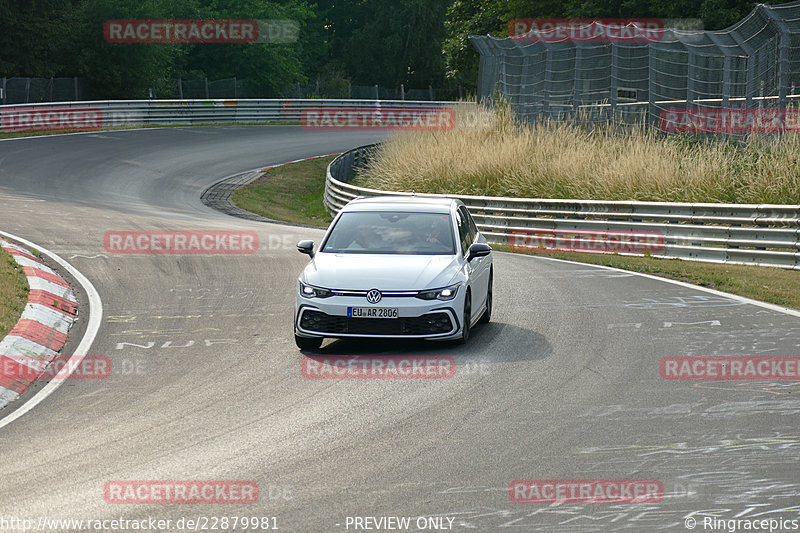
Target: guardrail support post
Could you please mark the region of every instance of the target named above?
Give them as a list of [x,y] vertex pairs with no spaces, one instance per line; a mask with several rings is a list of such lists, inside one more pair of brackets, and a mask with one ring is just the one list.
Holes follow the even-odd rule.
[[789,81],[790,65],[789,58],[792,33],[785,21],[778,17],[770,6],[762,4],[758,7],[763,10],[770,21],[778,30],[780,34],[778,49],[778,62],[777,83],[778,105],[779,109],[786,109],[787,105],[787,96],[789,89]]
[[552,60],[553,53],[549,44],[543,43],[545,50],[545,72],[543,86],[543,113],[546,119],[552,118],[550,103],[552,79],[553,59]]
[[648,108],[646,122],[651,124],[653,123],[658,124],[659,116],[654,116],[656,111],[655,96],[655,90],[656,86],[655,79],[655,66],[656,58],[655,47],[652,42],[648,48]]
[[686,93],[687,109],[693,106],[696,95],[695,83],[696,79],[696,67],[698,59],[696,54],[690,49],[688,49],[687,62],[687,84]]
[[611,116],[612,121],[616,115],[618,94],[617,95],[619,72],[619,45],[613,41],[610,43],[611,51],[610,87],[610,99],[609,97]]

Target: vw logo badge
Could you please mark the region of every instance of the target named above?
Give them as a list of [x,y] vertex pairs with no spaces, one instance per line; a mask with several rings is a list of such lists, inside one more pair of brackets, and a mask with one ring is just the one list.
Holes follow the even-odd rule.
[[375,304],[379,302],[382,298],[380,291],[376,289],[372,289],[367,293],[366,298],[369,303]]

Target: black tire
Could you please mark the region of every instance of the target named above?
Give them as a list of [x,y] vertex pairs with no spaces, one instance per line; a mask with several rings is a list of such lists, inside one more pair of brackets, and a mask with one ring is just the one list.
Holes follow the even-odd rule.
[[295,334],[295,342],[298,348],[302,350],[314,350],[319,349],[323,341],[323,337],[302,337]]
[[487,297],[486,308],[484,312],[479,321],[479,323],[484,324],[490,322],[491,318],[492,310],[492,298],[493,276],[493,271],[490,271],[490,277],[488,287]]
[[462,337],[458,340],[459,344],[467,344],[470,335],[471,325],[471,294],[468,290],[465,298],[464,311],[462,316],[463,324]]

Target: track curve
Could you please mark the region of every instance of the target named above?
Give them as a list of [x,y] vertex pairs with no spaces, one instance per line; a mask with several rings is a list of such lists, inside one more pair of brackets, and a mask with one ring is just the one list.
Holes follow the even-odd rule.
[[[169,128],[0,141],[0,228],[49,248],[71,262],[95,285],[103,300],[106,316],[90,354],[107,356],[125,372],[100,380],[70,380],[29,413],[0,430],[0,517],[65,519],[160,518],[236,515],[274,516],[283,531],[344,531],[347,516],[451,516],[453,530],[592,531],[603,530],[684,531],[685,516],[799,518],[800,383],[796,382],[682,382],[661,380],[658,363],[662,357],[688,355],[797,355],[800,351],[800,318],[737,300],[614,270],[500,253],[496,255],[494,322],[474,330],[469,346],[336,342],[322,348],[326,354],[430,354],[454,356],[458,371],[448,380],[303,380],[291,333],[294,282],[306,259],[292,248],[297,239],[321,237],[322,231],[236,219],[211,210],[200,202],[202,190],[225,176],[250,169],[373,142],[378,135],[308,132],[296,127]],[[229,256],[109,255],[102,246],[106,230],[253,230],[263,245],[256,255]],[[262,493],[253,505],[111,505],[102,498],[104,485],[110,480],[185,480],[255,480]],[[509,502],[508,485],[514,479],[655,479],[663,481],[665,498],[654,504],[525,504]]]

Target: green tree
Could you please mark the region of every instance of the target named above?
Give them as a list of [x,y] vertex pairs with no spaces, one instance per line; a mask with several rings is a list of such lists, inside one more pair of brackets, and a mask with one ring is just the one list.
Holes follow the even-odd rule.
[[475,88],[478,72],[479,55],[468,39],[468,36],[492,34],[500,37],[507,36],[508,21],[513,17],[509,16],[507,0],[494,1],[490,0],[454,0],[448,9],[445,24],[447,35],[442,48],[446,59],[446,73],[448,78],[471,89]]
[[156,19],[195,18],[197,7],[192,0],[83,0],[78,9],[74,11],[72,25],[75,29],[68,51],[68,64],[74,74],[84,79],[85,88],[90,97],[101,98],[144,98],[148,96],[147,90],[155,80],[173,77],[176,71],[176,63],[186,52],[186,45],[173,43],[110,43],[105,41],[103,30],[105,21],[116,19]]
[[[647,18],[659,18],[672,19],[687,18],[700,19],[705,29],[710,30],[724,29],[736,23],[750,13],[756,6],[758,2],[747,0],[674,0],[667,2],[661,0],[568,0],[566,7],[567,14],[571,17]],[[524,4],[525,0],[519,2]]]
[[354,85],[371,85],[376,84],[390,88],[398,88],[400,84],[415,88],[423,88],[431,84],[440,85],[444,72],[444,59],[442,55],[442,46],[445,36],[444,21],[449,0],[408,0],[400,2],[396,0],[319,0],[318,17],[310,33],[319,36],[321,60],[308,65],[311,74],[344,73]]
[[69,24],[70,14],[74,8],[74,0],[3,0],[0,5],[0,74],[6,77],[18,76],[49,77],[62,74],[63,68],[59,61],[61,51],[71,35],[72,29]]
[[[232,78],[245,79],[262,94],[278,97],[292,83],[306,81],[302,69],[302,46],[307,41],[299,40],[294,43],[253,43],[235,44],[227,43],[211,44],[199,43],[190,45],[188,52],[181,62],[181,73],[206,76],[210,79]],[[216,0],[202,2],[199,8],[204,18],[217,19],[280,20],[291,21],[297,25],[301,37],[308,20],[314,16],[311,8],[302,0],[290,0],[280,3],[263,0]]]
[[756,7],[757,3],[750,0],[703,0],[699,13],[699,17],[704,21],[705,29],[724,29],[734,25],[746,16]]

